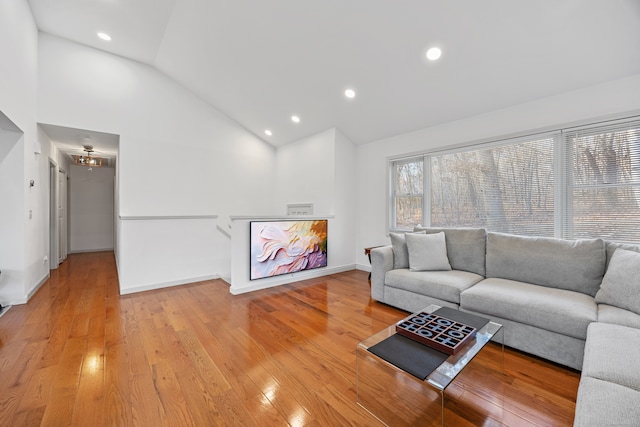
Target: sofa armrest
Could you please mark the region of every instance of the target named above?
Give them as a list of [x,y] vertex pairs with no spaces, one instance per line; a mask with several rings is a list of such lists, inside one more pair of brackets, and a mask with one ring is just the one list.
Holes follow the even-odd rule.
[[371,297],[379,301],[384,301],[384,284],[386,272],[393,269],[393,256],[392,245],[371,249],[371,265],[372,269],[371,274]]

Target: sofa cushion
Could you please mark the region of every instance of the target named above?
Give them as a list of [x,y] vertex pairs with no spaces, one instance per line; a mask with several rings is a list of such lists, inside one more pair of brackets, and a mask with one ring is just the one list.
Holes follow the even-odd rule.
[[627,250],[636,252],[640,252],[640,245],[629,244],[609,241],[605,241],[606,250],[607,254],[607,259],[606,266],[608,267],[611,259],[617,248],[621,248]]
[[595,296],[596,302],[610,305],[629,310],[640,315],[640,253],[619,248],[614,253],[604,276],[600,289]]
[[579,292],[592,296],[596,295],[603,277],[606,257],[603,239],[586,239],[572,241],[552,238],[520,236],[497,233],[488,233],[487,238],[486,277],[501,278],[550,287]]
[[588,377],[582,375],[577,396],[574,427],[617,426],[637,426],[640,418],[640,392],[617,384]]
[[406,234],[406,240],[409,257],[409,266],[411,271],[435,271],[450,270],[452,269],[447,256],[447,250],[444,232],[432,234]]
[[608,323],[631,327],[640,329],[640,315],[630,311],[617,307],[604,304],[598,304],[598,322]]
[[588,325],[597,320],[597,306],[593,298],[582,293],[536,285],[499,278],[489,278],[480,282],[463,292],[460,297],[460,305],[462,309],[468,310],[502,318],[581,339],[586,339]]
[[426,271],[414,272],[407,269],[396,269],[386,273],[385,285],[442,300],[457,304],[460,304],[460,294],[463,290],[467,289],[484,278],[474,273],[463,271],[454,270],[448,271]]
[[448,258],[451,265],[452,269],[470,272],[485,276],[486,230],[473,228],[443,228],[417,227],[413,230],[429,233],[435,233],[444,232],[446,242]]
[[611,324],[596,322],[589,326],[584,355],[582,374],[593,378],[616,383],[640,392],[640,370],[630,362],[640,354],[640,329]]
[[[393,269],[405,268],[409,268],[409,260],[408,249],[407,247],[405,233],[389,233],[393,252]],[[420,232],[423,234],[425,232]]]

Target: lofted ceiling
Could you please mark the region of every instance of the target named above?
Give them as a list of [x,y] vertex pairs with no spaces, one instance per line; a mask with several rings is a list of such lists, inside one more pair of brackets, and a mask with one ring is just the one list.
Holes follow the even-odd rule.
[[[355,143],[360,144],[640,73],[640,2],[636,0],[547,0],[525,1],[501,0],[399,0],[29,0],[37,25],[41,31],[154,66],[270,144],[279,146],[335,126]],[[427,60],[424,53],[434,45],[443,49],[438,61]],[[107,43],[96,36],[100,30],[113,38]],[[348,87],[357,93],[352,100],[343,95]],[[291,115],[300,116],[300,123],[292,123]]]

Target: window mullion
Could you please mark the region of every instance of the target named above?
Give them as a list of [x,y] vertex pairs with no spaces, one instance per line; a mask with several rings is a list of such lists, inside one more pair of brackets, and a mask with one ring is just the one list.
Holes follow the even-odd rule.
[[423,158],[423,206],[422,221],[422,225],[427,226],[431,226],[431,182],[431,160],[430,156],[426,155]]
[[572,194],[570,187],[571,177],[573,173],[570,160],[572,157],[571,150],[571,146],[565,136],[562,132],[554,137],[554,175],[556,178],[556,184],[554,190],[554,236],[560,238],[566,238],[570,233],[569,227],[572,208]]
[[391,162],[388,169],[389,177],[388,181],[390,185],[391,189],[389,196],[388,203],[388,214],[389,218],[388,225],[389,229],[396,229],[397,227],[396,205],[397,193],[397,184],[396,180],[397,168],[397,162]]

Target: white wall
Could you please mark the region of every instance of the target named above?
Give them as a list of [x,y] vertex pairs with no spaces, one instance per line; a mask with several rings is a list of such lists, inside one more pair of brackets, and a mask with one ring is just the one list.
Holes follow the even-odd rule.
[[[40,122],[117,134],[120,138],[118,164],[118,215],[129,218],[117,224],[117,259],[121,291],[125,293],[213,277],[229,275],[230,241],[219,232],[211,233],[209,223],[197,234],[190,218],[217,215],[224,225],[230,214],[257,213],[271,213],[274,209],[275,149],[241,127],[227,117],[151,67],[41,33],[39,38],[38,73],[38,117]],[[200,248],[199,255],[193,258],[193,251],[179,253],[181,248]]]
[[331,235],[339,243],[333,246],[330,256],[335,259],[341,265],[355,265],[356,253],[353,246],[355,242],[357,221],[356,212],[357,177],[356,160],[356,147],[349,139],[338,130],[336,130],[335,140],[334,195],[334,207],[335,219],[332,223]]
[[335,129],[329,129],[312,136],[282,146],[277,149],[276,165],[276,179],[275,183],[277,206],[275,214],[286,215],[286,205],[300,203],[314,203],[314,216],[334,214],[334,203]]
[[277,192],[278,208],[277,213],[286,214],[286,203],[314,203],[314,216],[333,216],[329,224],[328,263],[330,267],[353,266],[355,261],[353,246],[355,237],[355,145],[337,129],[333,128],[278,148],[277,153]]
[[23,212],[25,187],[22,180],[15,177],[23,177],[24,163],[22,150],[24,135],[16,128],[12,131],[0,128],[0,198],[2,206],[0,210],[0,272],[0,304],[5,305],[13,304],[23,297],[25,292],[24,272],[25,268],[24,261],[25,250],[24,237],[24,219]]
[[[41,203],[43,191],[48,191],[41,184],[41,158],[33,152],[33,143],[36,139],[37,30],[27,0],[0,1],[0,59],[0,111],[12,122],[23,135],[16,140],[8,135],[3,135],[4,155],[0,156],[1,184],[0,194],[5,212],[0,219],[0,254],[6,254],[1,262],[2,278],[0,285],[0,301],[10,304],[24,302],[27,298],[48,275],[48,266],[41,261],[48,248],[42,234],[42,217],[44,208]],[[31,188],[27,184],[32,178],[36,185]],[[6,151],[8,143],[12,147]]]
[[357,162],[358,176],[357,185],[358,207],[358,220],[356,246],[359,251],[357,261],[358,265],[368,265],[368,260],[361,251],[364,247],[389,243],[387,232],[387,159],[391,157],[504,136],[522,132],[553,129],[572,123],[587,122],[628,113],[640,115],[640,74],[631,77],[550,97],[477,116],[362,145],[357,147]]
[[24,132],[28,134],[28,140],[31,141],[35,136],[36,73],[37,57],[37,30],[27,0],[8,1],[4,0],[0,2],[0,56],[2,58],[0,70],[0,110]]
[[70,219],[69,246],[69,253],[108,250],[113,250],[114,244],[114,183],[115,169],[106,167],[94,167],[90,169],[85,166],[72,165],[68,171],[70,183],[70,190],[68,195],[70,203],[70,210],[68,214]]
[[[129,219],[120,221],[120,227],[123,238],[132,243],[121,245],[119,257],[126,266],[135,266],[135,268],[128,268],[127,273],[128,286],[121,286],[121,293],[126,294],[220,277],[219,268],[230,270],[229,266],[218,266],[219,261],[216,257],[218,248],[225,243],[225,238],[216,231],[216,216],[209,218],[165,218],[157,217]],[[122,266],[119,273],[121,278],[122,274]]]
[[[235,294],[352,269],[355,267],[355,200],[354,195],[356,188],[355,145],[337,129],[333,128],[278,148],[275,186],[277,206],[275,214],[266,218],[257,215],[252,218],[234,218],[233,225],[231,292]],[[269,220],[306,218],[310,217],[286,217],[286,205],[293,203],[312,203],[314,207],[313,218],[328,219],[328,255],[326,268],[253,281],[249,281],[249,224],[251,220],[269,219]]]

